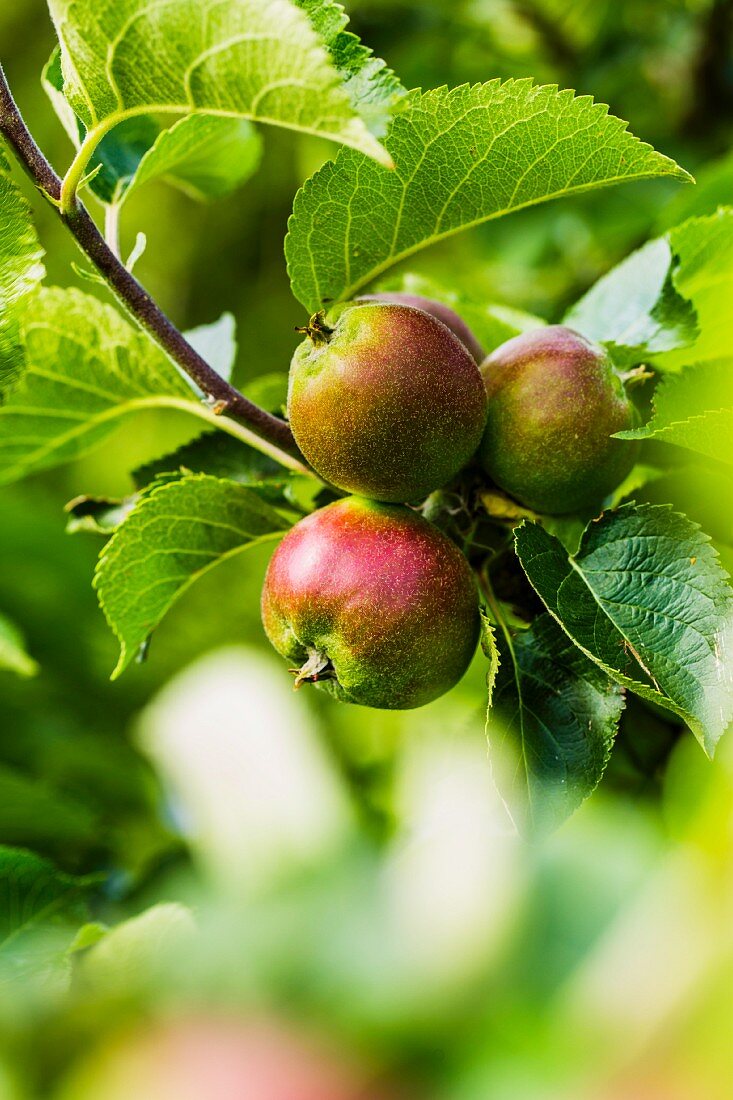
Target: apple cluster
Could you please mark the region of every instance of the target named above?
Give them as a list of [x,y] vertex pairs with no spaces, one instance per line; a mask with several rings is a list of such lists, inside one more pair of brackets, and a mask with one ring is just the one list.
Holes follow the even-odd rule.
[[303,455],[327,484],[346,495],[298,522],[281,542],[269,565],[262,596],[262,620],[271,643],[292,663],[296,686],[308,681],[322,686],[343,701],[393,710],[422,706],[446,692],[463,676],[475,652],[480,626],[477,588],[471,568],[458,546],[420,513],[419,506],[431,492],[447,485],[468,466],[526,507],[545,515],[575,513],[597,506],[622,481],[635,461],[634,446],[611,437],[635,423],[635,410],[606,351],[564,326],[547,326],[515,336],[487,356],[462,319],[450,307],[418,296],[394,293],[365,296],[342,308],[329,325],[321,313],[311,319],[291,364],[288,397],[289,423]]

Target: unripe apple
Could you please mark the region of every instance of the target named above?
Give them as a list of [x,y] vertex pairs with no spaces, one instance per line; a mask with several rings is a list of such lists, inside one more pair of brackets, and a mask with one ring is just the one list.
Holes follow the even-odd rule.
[[564,514],[598,505],[626,476],[636,460],[637,448],[633,443],[610,438],[613,433],[633,427],[637,413],[606,351],[572,330],[560,325],[542,328],[512,338],[490,354],[481,367],[489,401],[487,421],[478,459],[496,484],[527,507],[545,514]]
[[362,295],[357,299],[358,303],[372,301],[406,305],[422,310],[428,313],[446,325],[461,341],[478,364],[482,362],[485,356],[485,352],[481,345],[464,320],[450,307],[439,301],[415,294],[403,292],[378,292],[378,293]]
[[309,681],[323,686],[341,700],[384,709],[409,709],[428,703],[450,689],[464,674],[476,647],[479,630],[477,591],[467,560],[449,538],[415,512],[405,507],[352,497],[330,505],[301,520],[286,535],[272,557],[263,587],[262,614],[265,630],[274,647],[291,662],[297,672],[296,686]]
[[347,307],[331,329],[315,317],[307,329],[308,336],[295,352],[290,370],[288,410],[293,435],[306,458],[323,478],[344,490],[388,502],[418,501],[446,483],[471,458],[479,445],[486,416],[486,396],[478,367],[459,339],[441,322],[414,307],[370,302]]

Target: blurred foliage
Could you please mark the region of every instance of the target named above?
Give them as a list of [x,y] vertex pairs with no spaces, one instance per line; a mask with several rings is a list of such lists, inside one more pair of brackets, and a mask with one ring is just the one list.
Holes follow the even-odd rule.
[[[233,1018],[268,1051],[255,1022],[278,1015],[290,1022],[275,1043],[276,1061],[301,1066],[302,1033],[323,1040],[348,1064],[315,1090],[321,1100],[361,1096],[338,1076],[367,1080],[374,1100],[428,1095],[436,1100],[644,1100],[715,1100],[730,1096],[733,945],[731,938],[733,758],[725,742],[713,765],[697,752],[690,735],[640,700],[630,702],[601,795],[540,848],[523,847],[509,834],[485,768],[483,661],[450,695],[417,712],[401,714],[342,708],[316,693],[283,693],[283,668],[269,654],[259,620],[259,592],[269,550],[261,546],[203,576],[160,626],[146,662],[111,684],[117,650],[90,586],[100,536],[67,533],[59,501],[84,493],[121,498],[134,488],[125,471],[155,460],[195,434],[186,418],[149,413],[73,466],[0,491],[0,610],[19,627],[40,672],[30,680],[0,670],[0,844],[22,846],[53,862],[64,883],[102,874],[77,944],[62,920],[47,943],[31,938],[29,951],[64,959],[64,982],[30,977],[6,943],[0,946],[0,1097],[167,1100],[155,1051],[168,1050],[170,1014],[189,1014],[211,1065]],[[554,320],[605,271],[652,234],[733,199],[733,3],[719,0],[352,0],[352,26],[411,88],[527,75],[593,95],[699,178],[697,189],[657,181],[604,191],[514,215],[434,248],[419,263],[424,277],[453,275],[456,289]],[[282,249],[294,192],[331,152],[325,143],[267,130],[261,169],[232,196],[208,206],[156,181],[130,198],[123,220],[124,255],[142,229],[149,243],[135,271],[181,327],[202,326],[229,310],[236,318],[239,351],[234,378],[247,385],[286,369],[303,317],[289,290]],[[70,161],[70,146],[41,89],[40,74],[55,42],[43,0],[6,0],[0,7],[0,51],[13,91],[40,145],[60,170]],[[645,486],[636,499],[673,501],[714,536],[731,565],[730,481],[677,455],[677,469]],[[28,185],[53,284],[79,284],[74,243]],[[105,931],[161,902],[193,906],[196,929],[178,907],[153,909],[142,926]],[[196,1096],[217,1094],[200,1078]],[[247,641],[248,650],[212,651]],[[126,1093],[112,1091],[132,1071]]]

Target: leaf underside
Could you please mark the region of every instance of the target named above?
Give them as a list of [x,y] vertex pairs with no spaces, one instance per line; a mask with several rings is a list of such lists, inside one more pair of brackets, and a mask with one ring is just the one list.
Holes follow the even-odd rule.
[[346,143],[388,165],[389,159],[356,111],[338,72],[306,14],[288,0],[48,0],[60,43],[65,95],[87,130],[107,130],[135,115],[168,112],[188,114],[198,111],[282,126]]

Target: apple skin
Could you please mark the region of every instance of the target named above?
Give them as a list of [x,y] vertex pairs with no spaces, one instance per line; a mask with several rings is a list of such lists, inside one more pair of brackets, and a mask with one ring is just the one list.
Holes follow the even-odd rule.
[[406,305],[423,310],[447,326],[461,341],[477,363],[481,364],[485,357],[485,351],[465,321],[450,307],[439,301],[415,294],[403,292],[378,292],[378,293],[362,295],[355,301],[362,302],[372,301]]
[[481,366],[489,403],[486,426],[478,460],[494,482],[526,507],[545,514],[564,514],[583,511],[599,504],[628,475],[639,453],[636,443],[609,438],[613,433],[633,427],[638,417],[620,378],[604,349],[562,325],[541,328],[510,339],[490,354]]
[[346,491],[388,502],[418,502],[451,479],[472,457],[480,443],[486,416],[486,396],[479,369],[461,342],[442,322],[414,307],[369,302],[346,307],[332,329],[307,329],[311,335],[297,348],[291,365],[288,396],[288,414],[293,434],[305,458],[325,480]]
[[475,650],[479,633],[478,595],[468,562],[450,539],[417,513],[405,507],[350,496],[301,519],[284,538],[271,558],[262,593],[262,616],[265,630],[274,647],[301,671],[296,683],[315,682],[343,701],[384,709],[408,709],[422,706],[448,691],[465,673]]
[[56,1100],[255,1100],[377,1100],[377,1093],[366,1087],[362,1074],[339,1054],[280,1021],[226,1017],[209,1013],[147,1023],[108,1039],[102,1048],[84,1060],[64,1085]]

